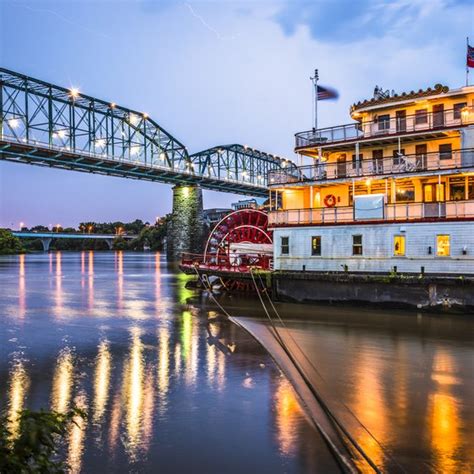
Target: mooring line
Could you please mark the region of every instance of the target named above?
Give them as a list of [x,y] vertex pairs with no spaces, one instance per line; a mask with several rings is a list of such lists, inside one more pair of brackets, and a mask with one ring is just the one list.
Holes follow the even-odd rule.
[[[377,444],[386,458],[393,462],[400,468],[402,472],[406,472],[396,459],[390,452],[390,450],[381,443],[372,433],[368,428],[344,402],[340,401],[339,402],[364,430]],[[266,289],[262,293],[265,293],[270,304],[280,323],[286,331],[293,343],[309,364],[322,381],[328,385],[325,379],[297,342],[281,317]],[[346,435],[356,447],[359,446],[360,450],[362,449],[355,440],[353,440],[350,434],[348,434],[343,426],[334,416],[328,407],[330,416],[334,417],[336,424],[341,427]],[[375,464],[372,464],[365,452],[361,451],[360,452],[373,468],[378,470]],[[252,278],[257,292],[259,295],[260,291],[255,280],[251,269]],[[257,273],[261,286],[265,288],[261,275]],[[278,330],[272,322],[273,329],[278,333]],[[264,306],[262,299],[260,298],[261,303]],[[281,335],[278,340],[282,341]],[[268,314],[267,310],[264,311]]]
[[[345,457],[333,443],[329,436],[319,424],[316,420],[313,420],[317,427],[320,432],[339,461],[344,466],[345,470],[349,470],[351,473],[355,472],[351,464],[347,461]],[[216,304],[229,319],[234,319],[216,299],[212,292],[212,288],[209,283],[206,287],[206,283],[199,273],[196,267],[193,267],[199,279],[204,286],[208,291],[212,299]],[[287,353],[285,349],[284,343],[281,339],[276,329],[273,324],[271,317],[261,299],[262,304],[267,315],[272,325],[274,330],[274,334],[283,350]],[[294,364],[295,363],[291,357],[290,358]],[[305,382],[308,383],[306,380],[305,378]]]

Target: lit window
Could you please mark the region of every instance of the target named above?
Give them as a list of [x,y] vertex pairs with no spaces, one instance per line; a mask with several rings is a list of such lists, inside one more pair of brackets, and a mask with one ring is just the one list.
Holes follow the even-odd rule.
[[311,241],[311,255],[314,256],[321,256],[321,236],[312,236]]
[[462,111],[467,105],[466,101],[462,103],[458,103],[454,104],[453,109],[453,119],[457,120],[461,119],[461,115]]
[[406,243],[406,239],[404,235],[398,235],[394,236],[394,255],[397,256],[405,256]]
[[283,237],[281,237],[281,255],[288,255],[289,253],[289,237],[287,236]]
[[436,252],[437,256],[449,256],[450,254],[450,235],[437,235],[436,248]]
[[354,255],[362,255],[363,253],[362,239],[362,235],[354,235],[352,236],[353,242],[353,246],[352,253]]

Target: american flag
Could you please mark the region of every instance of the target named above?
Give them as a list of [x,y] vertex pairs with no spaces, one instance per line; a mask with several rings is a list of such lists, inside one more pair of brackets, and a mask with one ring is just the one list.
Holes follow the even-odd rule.
[[331,88],[327,87],[319,86],[318,84],[317,89],[318,100],[335,99],[337,99],[339,95],[337,91]]
[[468,44],[467,47],[467,67],[472,68],[474,68],[474,47],[473,47]]

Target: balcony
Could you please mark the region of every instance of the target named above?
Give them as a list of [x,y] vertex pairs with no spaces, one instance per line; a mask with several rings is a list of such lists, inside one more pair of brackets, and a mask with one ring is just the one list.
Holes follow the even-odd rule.
[[[438,219],[442,220],[451,219],[474,219],[474,200],[467,200],[463,201],[431,202],[430,203],[418,202],[387,204],[384,205],[384,217],[376,220],[379,222],[384,222],[405,221],[403,222]],[[305,209],[297,209],[273,211],[269,212],[269,227],[308,225],[361,223],[363,221],[355,219],[353,206],[346,207],[321,208]]]
[[461,110],[453,109],[442,111],[429,112],[413,115],[395,117],[380,114],[377,120],[364,122],[357,122],[345,125],[301,132],[295,134],[295,144],[296,150],[308,147],[315,148],[329,145],[362,140],[383,138],[393,136],[444,130],[467,125],[474,123],[474,107],[465,107]]
[[286,172],[281,170],[270,172],[269,179],[270,184],[273,185],[303,182],[325,181],[329,180],[354,178],[411,174],[427,172],[436,172],[447,170],[464,169],[474,167],[474,149],[463,149],[459,150],[407,155],[398,154],[389,157],[371,158],[365,157],[361,160],[341,161],[305,166]]

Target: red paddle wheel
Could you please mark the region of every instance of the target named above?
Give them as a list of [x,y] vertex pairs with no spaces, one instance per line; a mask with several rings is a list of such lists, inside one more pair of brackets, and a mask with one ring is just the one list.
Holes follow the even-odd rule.
[[253,209],[244,209],[229,213],[216,225],[209,235],[203,255],[191,254],[183,254],[180,265],[180,269],[187,274],[200,274],[203,280],[215,282],[220,281],[227,290],[253,290],[253,284],[250,272],[253,269],[270,270],[273,256],[272,231],[268,229],[268,217],[266,213]]
[[[269,269],[273,250],[272,231],[268,229],[268,217],[266,213],[253,209],[245,209],[232,212],[223,218],[212,230],[207,241],[203,260],[205,265],[223,271],[229,270],[241,273],[249,273],[251,267]],[[245,290],[252,288],[252,281],[225,276],[220,278],[228,290]]]
[[[244,265],[246,261],[250,262],[263,255],[271,255],[273,239],[273,231],[268,230],[268,216],[264,212],[253,209],[243,209],[241,210],[232,212],[223,218],[214,228],[207,239],[206,248],[204,252],[204,261],[206,264],[226,267]],[[247,262],[247,266],[252,264]]]

